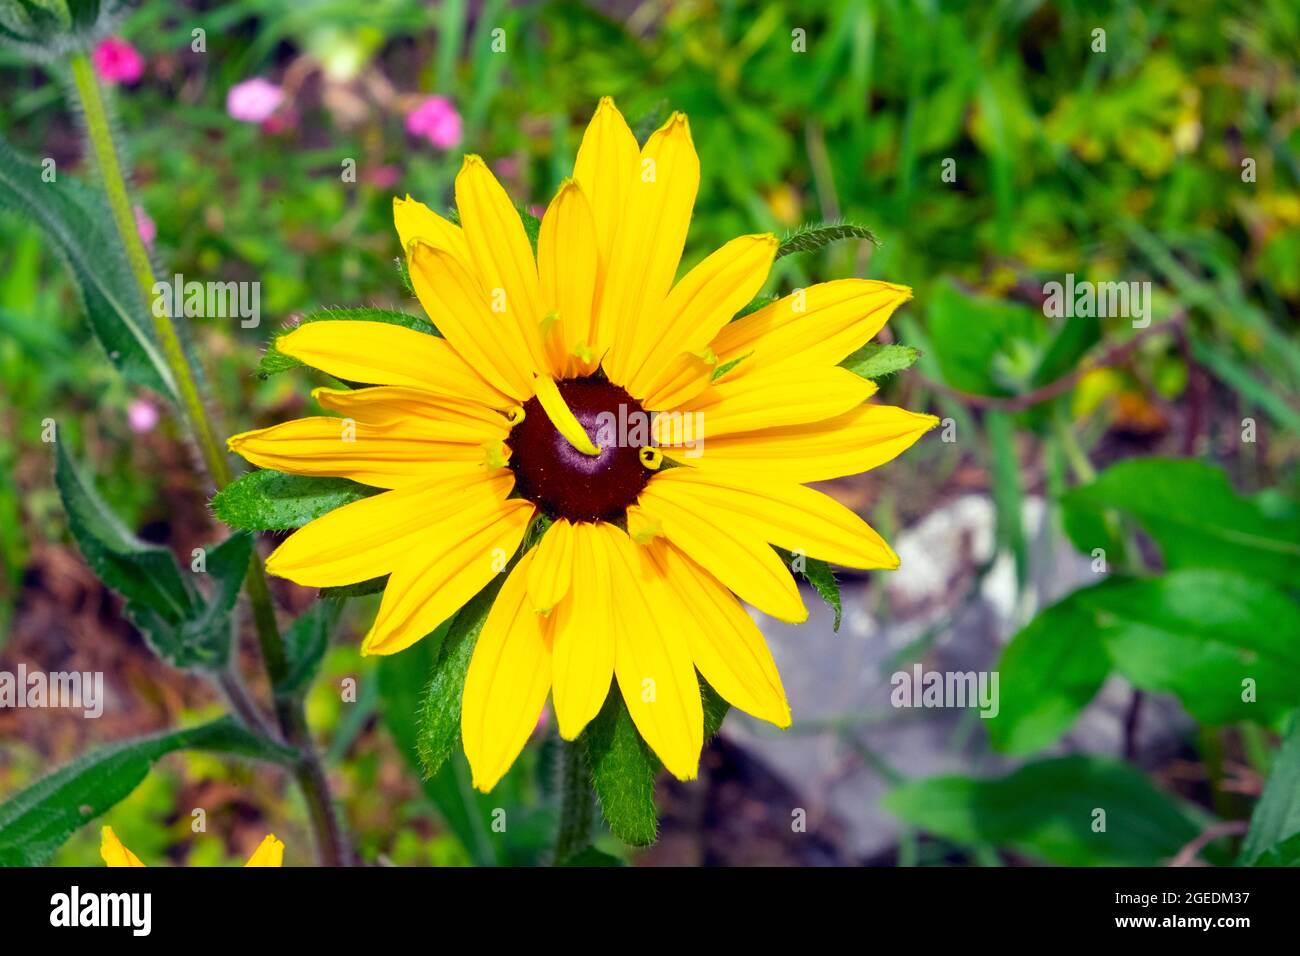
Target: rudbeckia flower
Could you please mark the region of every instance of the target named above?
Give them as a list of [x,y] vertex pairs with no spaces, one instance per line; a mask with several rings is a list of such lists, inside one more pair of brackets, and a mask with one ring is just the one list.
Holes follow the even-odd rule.
[[[101,856],[108,867],[144,867],[145,865],[134,853],[123,845],[110,826],[104,826],[102,830],[101,845]],[[246,867],[281,867],[283,862],[284,844],[273,835],[267,835],[245,864]]]
[[441,337],[394,325],[342,320],[307,323],[277,340],[277,349],[345,381],[371,387],[316,390],[318,403],[344,417],[310,417],[235,436],[229,446],[255,465],[304,475],[339,476],[387,490],[322,516],[293,533],[268,559],[268,571],[303,585],[325,587],[389,576],[380,609],[362,647],[365,654],[397,653],[431,632],[508,566],[535,518],[549,524],[538,542],[510,567],[475,644],[461,700],[461,737],[478,789],[491,790],[520,752],[550,694],[561,737],[573,740],[600,710],[614,681],[641,736],[678,779],[695,777],[704,734],[699,674],[729,703],[780,728],[790,725],[790,709],[772,656],[742,601],[784,622],[803,622],[808,613],[778,547],[858,569],[895,568],[899,557],[859,516],[805,483],[859,473],[894,458],[937,420],[868,401],[876,387],[838,364],[876,334],[911,291],[902,285],[855,279],[815,284],[732,321],[764,286],[779,243],[770,233],[733,239],[675,280],[699,183],[699,164],[686,117],[677,112],[640,147],[612,100],[605,98],[585,131],[574,170],[544,211],[535,253],[514,205],[481,157],[467,156],[454,184],[459,226],[410,198],[394,201],[395,221],[416,295]]

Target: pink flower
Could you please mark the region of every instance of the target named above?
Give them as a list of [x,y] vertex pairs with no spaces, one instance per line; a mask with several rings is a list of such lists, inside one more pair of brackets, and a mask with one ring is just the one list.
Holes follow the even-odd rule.
[[401,171],[399,167],[391,165],[381,165],[368,170],[366,177],[369,183],[382,190],[391,190],[400,179]]
[[128,424],[131,431],[137,434],[143,434],[152,430],[158,423],[160,417],[158,409],[152,402],[142,398],[135,398],[128,404]]
[[434,146],[441,149],[450,149],[460,145],[462,138],[462,119],[449,99],[439,96],[432,96],[424,99],[406,118],[406,129],[411,135],[427,139]]
[[279,86],[259,77],[254,77],[237,84],[229,90],[226,103],[227,112],[233,118],[239,121],[260,124],[269,119],[282,102],[284,97],[283,90]]
[[124,83],[132,84],[138,81],[143,75],[145,63],[143,58],[133,46],[124,40],[117,38],[106,38],[97,45],[92,54],[92,60],[97,73],[104,82],[112,84]]
[[143,207],[137,204],[133,207],[138,234],[146,247],[151,250],[157,234],[156,226]]

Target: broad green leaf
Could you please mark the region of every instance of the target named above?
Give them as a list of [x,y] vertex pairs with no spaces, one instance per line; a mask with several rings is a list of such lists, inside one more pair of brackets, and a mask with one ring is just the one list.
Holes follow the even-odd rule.
[[[602,812],[611,832],[625,843],[639,847],[653,843],[657,834],[657,810],[654,799],[655,779],[661,767],[659,760],[641,738],[627,709],[618,686],[614,684],[601,711],[584,730],[581,738]],[[699,680],[703,711],[703,736],[706,743],[717,734],[731,707],[701,676]]]
[[330,635],[339,617],[342,607],[341,601],[323,599],[318,601],[299,616],[284,634],[284,647],[286,659],[286,673],[284,678],[274,689],[277,695],[288,695],[296,693],[309,686],[317,672],[328,646]]
[[832,243],[845,240],[865,240],[879,246],[879,241],[870,230],[865,227],[848,223],[830,223],[805,226],[790,233],[782,239],[775,257],[779,259],[791,254],[818,250]]
[[466,604],[452,619],[420,705],[417,744],[420,759],[426,774],[432,776],[440,770],[454,749],[460,737],[461,698],[465,679],[476,642],[507,572],[502,572]]
[[1042,317],[1023,304],[966,295],[944,280],[933,287],[928,313],[928,327],[930,346],[947,384],[963,391],[986,395],[1008,395],[1029,383],[1037,363],[1035,347],[1042,337]]
[[1255,807],[1238,862],[1245,865],[1300,865],[1300,718],[1292,721],[1291,730],[1274,760],[1273,768],[1259,801]]
[[56,484],[68,515],[69,528],[88,564],[105,584],[125,596],[127,617],[142,631],[154,652],[177,668],[220,668],[227,662],[232,642],[231,615],[245,576],[252,547],[250,535],[235,534],[206,554],[204,575],[211,581],[211,594],[206,599],[195,584],[198,572],[181,570],[170,550],[139,540],[125,528],[68,455],[61,442],[56,444]]
[[999,676],[999,713],[985,721],[991,742],[996,749],[1013,754],[1028,754],[1049,745],[1071,726],[1082,709],[1094,698],[1112,667],[1093,612],[1083,604],[1081,591],[1040,612],[1005,648],[997,668]]
[[[1220,568],[1258,577],[1290,587],[1300,580],[1300,518],[1270,514],[1256,501],[1237,496],[1222,471],[1204,463],[1188,460],[1150,458],[1125,460],[1109,468],[1092,483],[1074,489],[1063,498],[1068,506],[1097,512],[1112,508],[1133,516],[1159,545],[1166,565],[1171,568]],[[1097,543],[1076,538],[1074,543],[1086,553]]]
[[1202,723],[1216,725],[1249,719],[1270,725],[1300,704],[1300,606],[1287,594],[1262,581],[1227,572],[1194,569],[1174,572],[1154,579],[1115,579],[1077,594],[1082,605],[1093,610],[1114,667],[1139,688],[1176,694],[1190,713]]
[[658,761],[638,733],[616,684],[611,689],[603,708],[582,733],[582,737],[595,788],[604,817],[612,833],[625,843],[636,847],[653,844],[657,835],[657,810],[654,799],[655,777],[659,766]]
[[177,623],[170,623],[148,607],[128,605],[128,615],[144,634],[154,652],[173,666],[184,669],[200,668],[217,669],[226,666],[233,644],[232,613],[246,575],[253,544],[251,535],[238,531],[209,552],[206,558],[206,575],[212,581],[212,595],[190,616]]
[[198,606],[198,595],[190,582],[183,577],[171,552],[166,548],[141,541],[127,529],[98,494],[91,483],[69,456],[61,440],[55,443],[55,480],[68,517],[70,530],[89,566],[104,583],[125,597],[129,605],[146,608],[169,624],[176,624],[194,615]]
[[129,382],[152,389],[175,401],[175,382],[152,334],[146,308],[128,264],[109,213],[98,193],[58,171],[55,182],[43,182],[43,166],[19,156],[0,138],[0,209],[10,208],[33,220],[46,234],[75,277],[92,330],[114,364]]
[[214,496],[212,503],[213,511],[219,519],[231,527],[252,530],[276,530],[297,528],[341,506],[377,494],[379,490],[342,478],[300,476],[264,469],[244,474]]
[[917,362],[922,355],[919,350],[909,346],[893,344],[867,343],[843,361],[841,366],[864,378],[878,380],[909,368]]
[[145,777],[154,762],[166,754],[183,749],[195,749],[290,764],[296,755],[282,746],[249,733],[228,716],[207,724],[115,745],[91,753],[58,770],[0,804],[0,866],[38,866],[44,864],[75,830],[94,819],[130,794]]
[[[433,335],[440,334],[435,326],[426,318],[392,310],[367,307],[350,308],[326,308],[307,313],[298,321],[298,326],[319,321],[369,321],[400,326]],[[285,329],[270,343],[257,368],[257,374],[265,377],[304,365],[301,361],[278,350],[275,344],[281,336],[289,334],[294,329]]]
[[1092,757],[1068,756],[1029,764],[1007,776],[995,779],[975,779],[957,776],[938,777],[907,783],[885,795],[881,806],[900,819],[920,829],[958,843],[1002,847],[1034,859],[1065,866],[1154,866],[1166,863],[1201,832],[1204,822],[1197,810],[1156,789],[1141,772],[1126,765]]

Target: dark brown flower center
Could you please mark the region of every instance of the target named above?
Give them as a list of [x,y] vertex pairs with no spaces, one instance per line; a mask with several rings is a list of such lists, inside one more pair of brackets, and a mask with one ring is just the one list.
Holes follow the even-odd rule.
[[517,490],[553,517],[574,521],[617,520],[623,517],[627,506],[633,503],[653,472],[641,464],[640,447],[650,444],[648,417],[639,404],[623,389],[599,377],[590,377],[557,382],[559,393],[593,442],[602,449],[599,455],[587,455],[575,448],[554,426],[536,397],[531,398],[524,406],[525,419],[513,428],[507,441],[511,449],[509,465],[515,473]]

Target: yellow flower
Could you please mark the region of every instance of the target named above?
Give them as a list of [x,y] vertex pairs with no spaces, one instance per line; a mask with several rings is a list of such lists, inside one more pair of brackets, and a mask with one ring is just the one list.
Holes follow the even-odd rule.
[[[101,856],[108,867],[144,867],[145,865],[134,853],[124,846],[109,825],[102,827]],[[273,835],[267,835],[256,849],[245,865],[247,867],[281,867],[283,862],[284,844]]]
[[704,729],[697,671],[732,705],[783,728],[790,724],[790,710],[768,647],[740,600],[786,622],[808,616],[792,575],[771,545],[854,568],[895,568],[899,559],[879,535],[849,510],[805,483],[859,473],[896,457],[937,420],[867,401],[876,386],[837,365],[874,336],[911,291],[903,286],[854,278],[814,285],[731,322],[765,284],[778,244],[771,234],[734,238],[674,282],[699,182],[699,165],[686,117],[677,112],[641,148],[610,98],[604,98],[586,131],[572,178],[563,183],[542,218],[535,256],[515,207],[482,159],[468,155],[454,183],[460,226],[408,197],[393,204],[416,295],[443,338],[387,324],[340,320],[308,323],[278,340],[277,349],[341,379],[375,387],[315,390],[320,405],[343,416],[307,418],[235,436],[229,446],[256,465],[304,475],[341,476],[388,491],[325,514],[291,535],[267,560],[270,572],[309,587],[343,585],[389,574],[380,609],[362,647],[369,654],[397,653],[431,632],[503,569],[538,514],[554,522],[507,576],[477,640],[462,693],[461,735],[477,788],[491,790],[518,755],[550,694],[562,737],[573,740],[600,710],[614,680],[641,735],[676,777],[695,777]]

